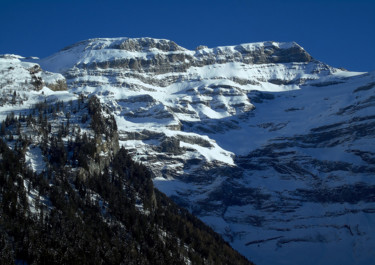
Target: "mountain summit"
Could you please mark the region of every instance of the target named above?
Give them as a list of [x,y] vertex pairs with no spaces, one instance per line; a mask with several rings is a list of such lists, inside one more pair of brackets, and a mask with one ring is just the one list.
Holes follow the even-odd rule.
[[128,69],[146,72],[160,73],[185,71],[190,67],[207,65],[215,63],[234,62],[242,62],[248,64],[281,63],[298,62],[309,62],[313,58],[301,47],[295,43],[286,43],[264,42],[212,48],[208,48],[204,46],[200,46],[194,51],[190,51],[177,45],[172,41],[160,39],[144,38],[131,39],[127,38],[117,38],[113,39],[103,38],[83,41],[65,48],[56,54],[49,57],[42,61],[42,66],[51,70],[60,70],[68,69],[74,66],[81,68],[91,68],[97,65],[100,67],[110,67]]

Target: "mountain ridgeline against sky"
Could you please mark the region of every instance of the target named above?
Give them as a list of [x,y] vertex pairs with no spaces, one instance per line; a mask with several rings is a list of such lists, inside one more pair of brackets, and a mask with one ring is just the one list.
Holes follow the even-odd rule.
[[[248,264],[244,256],[257,264],[368,264],[375,262],[374,244],[375,203],[375,73],[358,73],[335,68],[316,60],[296,43],[263,42],[212,48],[198,46],[194,51],[178,46],[174,41],[147,38],[86,39],[44,59],[26,58],[15,55],[0,55],[0,86],[2,95],[0,104],[1,134],[1,232],[2,260],[16,260],[39,263],[49,259],[57,263],[82,263],[103,262],[107,264],[199,264]],[[200,219],[229,242],[231,248],[216,234],[192,215]],[[57,241],[63,235],[67,240]]]

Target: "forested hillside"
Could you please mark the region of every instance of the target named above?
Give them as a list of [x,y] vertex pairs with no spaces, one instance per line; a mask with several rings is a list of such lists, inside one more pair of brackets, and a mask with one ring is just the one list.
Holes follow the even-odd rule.
[[[66,103],[59,101],[39,103],[26,112],[10,113],[1,125],[0,154],[0,264],[210,264],[252,264],[236,252],[217,234],[185,210],[179,207],[163,194],[154,188],[149,171],[139,163],[135,163],[124,148],[119,148],[116,123],[112,116],[102,107],[96,97],[86,98],[82,96],[77,100]],[[40,156],[35,159],[36,152]]]

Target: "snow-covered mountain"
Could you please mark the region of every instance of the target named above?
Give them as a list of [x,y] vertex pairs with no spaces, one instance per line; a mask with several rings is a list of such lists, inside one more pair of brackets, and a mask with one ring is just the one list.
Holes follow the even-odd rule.
[[375,165],[375,73],[358,73],[334,68],[314,59],[296,43],[265,42],[213,48],[199,46],[195,51],[187,50],[171,41],[148,38],[131,39],[118,38],[114,39],[93,39],[80,42],[42,60],[28,59],[20,60],[39,64],[45,70],[56,73],[53,80],[64,80],[71,94],[97,95],[104,106],[111,110],[116,119],[120,143],[153,172],[155,186],[203,220],[221,234],[239,251],[257,264],[368,264],[375,261],[375,227]]

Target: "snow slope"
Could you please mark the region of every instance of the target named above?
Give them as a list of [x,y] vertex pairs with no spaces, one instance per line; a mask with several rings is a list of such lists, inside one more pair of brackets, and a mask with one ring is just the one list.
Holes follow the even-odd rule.
[[43,100],[50,95],[54,97],[59,97],[63,100],[71,99],[73,95],[66,91],[55,92],[50,89],[49,86],[54,86],[57,82],[65,83],[65,79],[60,73],[54,73],[42,70],[38,64],[33,62],[28,62],[28,60],[22,56],[10,54],[6,54],[4,55],[0,55],[0,88],[1,92],[0,107],[0,120],[4,120],[11,112],[18,113],[28,109],[30,107]]

